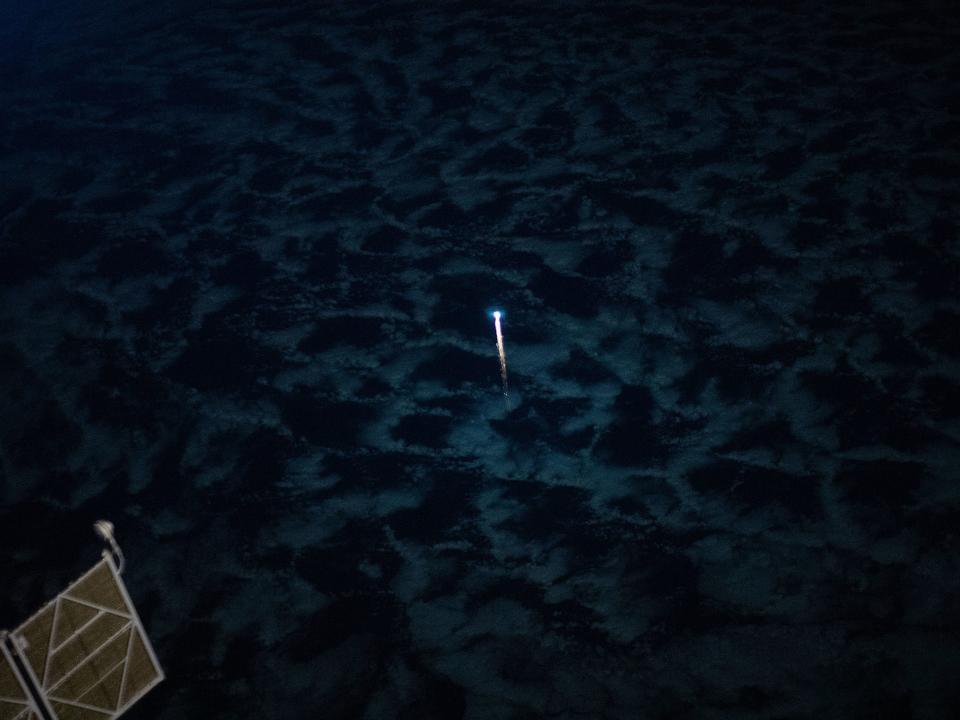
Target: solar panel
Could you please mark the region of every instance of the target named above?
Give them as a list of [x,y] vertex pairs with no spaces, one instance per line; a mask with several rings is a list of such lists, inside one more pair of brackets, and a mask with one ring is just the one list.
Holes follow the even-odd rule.
[[[32,683],[45,706],[44,711],[55,720],[111,720],[120,716],[163,679],[163,672],[110,553],[104,552],[103,559],[14,631],[11,636],[13,649],[22,661],[27,678],[19,676],[15,662],[9,664],[21,688]],[[32,720],[33,716],[23,713],[6,715],[0,705],[0,720]],[[43,716],[34,706],[30,711],[36,713],[38,720]]]
[[3,654],[0,658],[0,720],[42,720],[42,716],[33,699],[18,670],[14,659],[7,647],[5,640],[0,643],[0,650]]

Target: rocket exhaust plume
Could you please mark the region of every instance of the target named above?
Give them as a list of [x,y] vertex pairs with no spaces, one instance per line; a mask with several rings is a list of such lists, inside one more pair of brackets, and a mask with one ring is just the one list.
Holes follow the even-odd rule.
[[501,315],[500,311],[494,311],[493,316],[495,325],[496,341],[500,364],[500,368],[504,399],[509,409],[509,398],[507,372],[507,368],[501,324]]

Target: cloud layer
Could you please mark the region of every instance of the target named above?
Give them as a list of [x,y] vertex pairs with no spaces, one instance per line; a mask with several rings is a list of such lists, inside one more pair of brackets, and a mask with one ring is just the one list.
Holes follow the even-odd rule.
[[[955,706],[960,619],[957,474],[960,394],[957,102],[947,79],[960,74],[954,20],[882,3],[864,11],[657,3],[349,4],[219,2],[196,6],[119,1],[88,6],[54,3],[45,16],[9,11],[0,76],[0,376],[6,412],[0,427],[3,625],[14,626],[96,556],[87,526],[101,515],[113,519],[130,560],[128,582],[169,676],[136,713],[142,718],[661,718],[942,717]],[[490,310],[502,309],[512,397],[503,404]]]

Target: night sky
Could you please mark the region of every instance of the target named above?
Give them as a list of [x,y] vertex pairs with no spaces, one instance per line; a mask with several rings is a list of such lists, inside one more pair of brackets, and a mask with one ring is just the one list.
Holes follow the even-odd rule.
[[[458,2],[258,0],[5,0],[0,18],[0,627],[13,628],[100,557],[91,522],[111,518],[129,562],[125,577],[168,678],[128,716],[133,720],[588,720],[781,719],[955,720],[960,714],[960,13],[950,2]],[[502,310],[511,396],[504,402],[491,312]]]

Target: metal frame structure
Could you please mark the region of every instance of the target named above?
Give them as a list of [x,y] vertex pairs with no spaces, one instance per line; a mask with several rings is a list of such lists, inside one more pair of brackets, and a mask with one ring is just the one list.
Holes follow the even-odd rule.
[[112,537],[112,524],[109,539],[97,528],[98,534],[110,543],[112,551],[103,550],[102,559],[5,638],[3,653],[31,705],[10,720],[33,720],[32,711],[37,719],[60,720],[61,715],[72,720],[116,720],[165,678],[164,673],[135,607],[121,578],[123,556]]
[[21,710],[10,716],[11,720],[43,720],[50,717],[48,708],[41,710],[37,702],[37,697],[42,700],[42,696],[35,696],[23,678],[24,671],[29,672],[29,669],[18,663],[11,651],[12,641],[4,630],[0,635],[0,654],[9,671],[9,676],[15,679],[21,690],[22,697],[16,697],[0,695],[0,705],[7,706],[22,706]]

